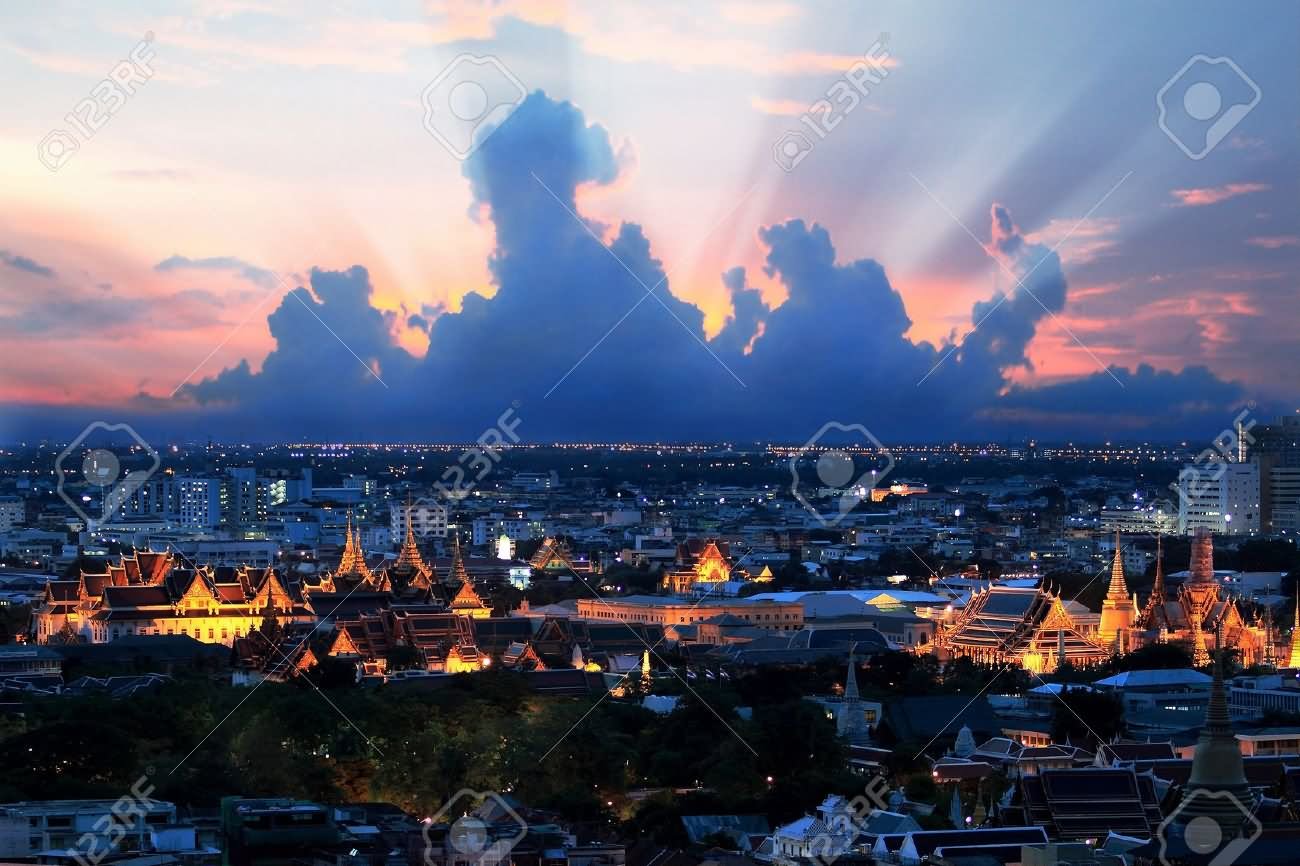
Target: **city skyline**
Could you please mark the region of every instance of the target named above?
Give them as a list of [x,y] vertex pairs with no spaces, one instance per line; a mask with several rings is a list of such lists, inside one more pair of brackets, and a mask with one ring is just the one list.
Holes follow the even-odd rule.
[[[1264,419],[1295,410],[1293,288],[1300,238],[1294,207],[1296,93],[1288,86],[1296,10],[1268,6],[1280,25],[1263,32],[1207,4],[1175,19],[1174,6],[1051,12],[1016,6],[1017,21],[950,10],[941,20],[892,4],[867,13],[786,4],[724,5],[699,21],[673,6],[660,13],[502,4],[488,12],[402,9],[383,19],[348,10],[299,28],[288,12],[254,3],[202,3],[187,14],[26,12],[0,63],[24,88],[6,144],[11,215],[0,227],[7,326],[1,440],[69,439],[93,419],[124,421],[164,441],[469,441],[513,406],[522,441],[804,441],[824,423],[861,424],[886,441],[1195,441],[1225,427],[1244,405]],[[427,87],[463,53],[499,61],[528,97],[462,163],[422,123]],[[1158,94],[1196,55],[1230,58],[1261,96],[1215,147],[1198,159],[1159,122]],[[62,116],[126,57],[148,72],[91,138]],[[801,117],[867,62],[873,77],[823,139]],[[67,156],[44,144],[51,125],[74,137]],[[780,164],[791,130],[812,146]]]

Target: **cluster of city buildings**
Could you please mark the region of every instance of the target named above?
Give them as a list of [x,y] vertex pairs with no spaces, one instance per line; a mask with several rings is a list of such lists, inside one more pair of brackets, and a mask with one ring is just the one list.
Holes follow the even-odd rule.
[[[549,694],[635,695],[655,712],[671,712],[676,700],[653,692],[669,653],[684,680],[733,678],[758,665],[798,666],[835,658],[848,672],[836,694],[806,696],[830,716],[848,748],[850,769],[872,779],[890,764],[885,752],[902,742],[924,754],[940,799],[910,800],[897,777],[863,809],[832,796],[814,814],[775,828],[753,815],[684,817],[691,848],[673,852],[594,843],[534,813],[538,859],[593,866],[718,862],[804,866],[821,851],[861,863],[1101,863],[1158,863],[1171,828],[1211,819],[1225,840],[1245,839],[1260,863],[1273,863],[1276,836],[1252,828],[1294,822],[1300,781],[1300,726],[1275,721],[1300,713],[1300,615],[1289,574],[1215,569],[1214,553],[1259,537],[1293,539],[1291,470],[1300,471],[1299,426],[1288,420],[1237,430],[1239,445],[1214,466],[1192,462],[1174,483],[1179,505],[1161,504],[1172,491],[1135,485],[1132,475],[1099,473],[971,475],[943,484],[889,478],[846,513],[816,511],[844,492],[712,483],[610,484],[603,478],[501,470],[491,486],[451,501],[400,473],[344,474],[331,486],[315,485],[313,472],[236,467],[159,475],[132,492],[112,520],[80,525],[39,482],[0,479],[1,604],[31,604],[30,625],[0,650],[0,690],[49,694],[90,689],[116,696],[158,684],[138,677],[62,683],[63,664],[96,652],[178,659],[192,646],[213,649],[237,686],[292,679],[331,661],[352,665],[357,679],[437,688],[452,675],[505,667]],[[855,676],[859,662],[893,653],[1022,669],[1036,680],[1027,694],[861,696]],[[0,852],[51,850],[103,806],[82,801],[0,806]],[[1122,709],[1127,739],[1054,742],[1051,720],[1074,687],[1112,695]],[[135,826],[139,848],[199,863],[218,846],[212,824],[183,820],[165,803]],[[366,851],[352,816],[323,805],[246,801],[272,825],[296,808],[322,817],[321,851]],[[385,849],[458,862],[445,833],[392,813],[382,819]],[[1185,670],[1101,670],[1119,656],[1161,644],[1184,648],[1193,666]],[[1056,570],[1095,573],[1107,588],[1098,609],[1087,607],[1046,576]],[[722,468],[765,467],[778,453],[695,452]],[[956,448],[922,455],[937,462],[972,457]],[[1182,536],[1186,569],[1164,554]],[[949,564],[926,574],[900,565],[919,561]],[[1244,671],[1229,676],[1220,661],[1230,652]],[[509,814],[483,817],[489,838]]]

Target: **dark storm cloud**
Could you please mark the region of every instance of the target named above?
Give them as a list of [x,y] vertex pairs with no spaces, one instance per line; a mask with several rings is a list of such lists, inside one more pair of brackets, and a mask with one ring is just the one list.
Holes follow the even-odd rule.
[[393,342],[385,315],[369,303],[372,290],[367,270],[357,265],[345,271],[311,270],[309,290],[300,286],[287,294],[267,319],[275,345],[255,374],[246,359],[215,377],[180,388],[180,396],[214,410],[213,419],[256,418],[267,433],[303,435],[313,430],[355,436],[380,433],[388,406],[401,404],[398,396],[428,409],[409,388],[414,359]]
[[[958,346],[912,342],[908,311],[879,263],[870,259],[839,262],[828,230],[798,218],[759,229],[767,274],[784,285],[789,298],[769,309],[738,267],[721,276],[734,310],[715,339],[705,340],[702,310],[675,297],[642,227],[629,222],[607,227],[581,218],[575,196],[579,186],[612,184],[620,170],[607,133],[572,105],[535,92],[467,161],[464,169],[476,200],[493,222],[498,243],[489,263],[495,294],[466,294],[458,312],[384,314],[372,306],[368,273],[359,266],[344,272],[312,271],[310,285],[286,295],[269,320],[276,346],[256,373],[246,360],[182,391],[217,426],[247,425],[252,416],[263,434],[406,439],[472,439],[512,406],[522,421],[519,433],[532,440],[728,438],[802,440],[828,420],[864,424],[883,438],[914,439],[1003,434],[1027,417],[1052,419],[1068,411],[1070,434],[1079,433],[1081,415],[1101,429],[1122,417],[1124,425],[1163,424],[1239,398],[1239,390],[1201,367],[1175,373],[1148,368],[1107,372],[1041,388],[1010,387],[1007,371],[1029,366],[1027,348],[1042,321],[1065,307],[1068,286],[1057,254],[1025,239],[1005,207],[994,205],[989,252],[1007,272],[1003,291],[974,306],[970,332]],[[421,359],[396,346],[391,332],[398,323],[429,331],[429,349]]]
[[733,355],[742,354],[758,334],[764,318],[771,311],[762,298],[759,290],[747,287],[745,281],[746,273],[744,267],[733,267],[721,275],[724,286],[729,290],[732,310],[720,332],[714,338],[712,343],[719,352]]

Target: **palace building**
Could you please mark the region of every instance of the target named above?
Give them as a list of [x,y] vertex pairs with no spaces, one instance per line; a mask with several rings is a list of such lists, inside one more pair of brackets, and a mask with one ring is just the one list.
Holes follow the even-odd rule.
[[315,620],[296,585],[286,585],[272,569],[243,567],[182,567],[171,552],[142,551],[121,557],[117,565],[109,564],[104,572],[81,571],[77,580],[51,581],[33,615],[33,632],[37,643],[64,642],[106,643],[121,637],[141,635],[186,635],[207,643],[227,644],[257,628],[268,616],[284,625]]

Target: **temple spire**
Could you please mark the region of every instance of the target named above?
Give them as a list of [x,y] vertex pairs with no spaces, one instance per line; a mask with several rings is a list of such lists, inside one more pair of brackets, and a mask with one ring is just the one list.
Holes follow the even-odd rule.
[[356,560],[358,556],[357,547],[354,540],[351,518],[351,513],[349,510],[346,520],[345,543],[337,570],[340,573],[350,573],[355,571]]
[[1245,775],[1240,745],[1232,729],[1224,681],[1221,629],[1218,632],[1212,686],[1204,724],[1194,754],[1190,776],[1183,792],[1183,802],[1175,814],[1177,823],[1190,828],[1197,819],[1208,818],[1218,824],[1224,840],[1230,840],[1243,835],[1243,817],[1252,812],[1253,802]]
[[844,699],[846,703],[850,701],[860,701],[860,695],[856,675],[856,661],[855,657],[856,643],[850,649],[844,694]]
[[1157,534],[1156,570],[1152,590],[1139,620],[1140,626],[1145,629],[1152,629],[1167,625],[1165,618],[1165,605],[1167,601],[1167,592],[1163,567],[1162,535]]
[[870,740],[870,732],[860,698],[856,674],[856,642],[850,648],[844,692],[836,722],[838,734],[850,743],[864,744]]
[[1110,583],[1107,595],[1109,599],[1126,602],[1129,600],[1122,551],[1121,533],[1117,530],[1115,537],[1115,549],[1112,563]]
[[420,553],[413,530],[413,523],[411,517],[412,504],[408,492],[408,500],[405,510],[406,528],[405,539],[394,566],[399,572],[410,573],[412,583],[422,589],[427,589],[434,578],[434,571],[432,567],[425,563]]
[[1133,627],[1136,614],[1134,602],[1128,592],[1123,559],[1122,537],[1117,530],[1115,537],[1115,549],[1112,563],[1110,585],[1103,603],[1099,626],[1099,636],[1105,645],[1118,653],[1125,650],[1127,643],[1127,634]]
[[453,532],[453,552],[451,568],[451,578],[453,582],[458,582],[462,584],[473,584],[464,565],[463,557],[459,541],[459,532]]

